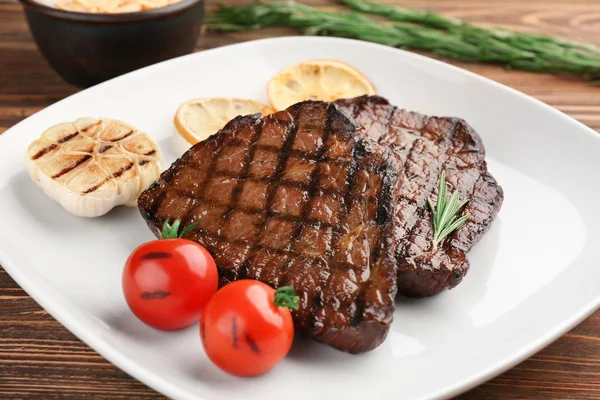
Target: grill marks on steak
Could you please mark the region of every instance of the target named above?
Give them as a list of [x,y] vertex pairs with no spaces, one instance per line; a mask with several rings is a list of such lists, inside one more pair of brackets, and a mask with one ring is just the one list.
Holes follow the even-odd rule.
[[[396,236],[400,238],[396,251],[398,266],[398,290],[401,294],[417,297],[429,296],[457,285],[468,271],[469,264],[465,254],[487,231],[501,206],[503,195],[502,189],[487,171],[483,144],[476,132],[462,120],[455,118],[428,117],[421,114],[404,110],[391,105],[385,99],[375,96],[336,101],[339,108],[353,119],[359,127],[357,133],[393,148],[403,164],[397,188],[399,197],[396,209]],[[430,211],[426,201],[431,194],[435,200],[439,175],[442,170],[446,171],[447,181],[451,188],[458,191],[462,199],[472,199],[462,212],[473,215],[465,225],[445,240],[441,248],[434,252],[432,246],[433,231]]]
[[215,257],[220,273],[221,285],[242,278],[258,279],[274,287],[292,285],[300,297],[300,309],[294,313],[296,330],[341,350],[356,353],[373,349],[385,339],[392,317],[396,292],[396,267],[392,249],[396,248],[394,232],[394,208],[398,175],[401,167],[395,154],[386,147],[356,135],[354,125],[331,104],[319,102],[303,102],[267,117],[256,115],[235,118],[220,133],[196,145],[162,174],[160,180],[139,197],[139,209],[156,235],[165,219],[181,218],[184,225],[198,222],[198,228],[186,237],[205,245]]

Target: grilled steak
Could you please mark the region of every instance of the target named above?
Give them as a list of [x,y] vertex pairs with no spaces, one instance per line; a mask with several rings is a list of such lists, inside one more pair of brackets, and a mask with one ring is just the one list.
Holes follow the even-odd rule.
[[393,316],[397,272],[393,251],[397,246],[394,239],[394,208],[398,175],[402,168],[395,154],[387,147],[355,134],[355,126],[330,103],[304,102],[266,117],[255,115],[234,118],[217,134],[194,146],[161,175],[160,179],[139,197],[139,209],[151,228],[158,235],[164,220],[181,218],[183,225],[198,223],[197,228],[186,236],[204,245],[214,256],[219,269],[221,286],[238,279],[257,279],[274,287],[293,285],[300,297],[300,309],[293,313],[297,331],[341,350],[356,353],[372,350],[385,339]]
[[[389,104],[385,99],[375,96],[363,96],[358,98],[336,101],[337,106],[359,126],[357,133],[393,148],[402,162],[398,184],[398,201],[396,205],[396,235],[400,238],[395,253],[398,265],[398,290],[400,294],[416,297],[429,296],[459,284],[469,268],[466,254],[488,230],[502,205],[504,191],[487,171],[484,146],[479,136],[465,121],[455,118],[430,117],[401,109]],[[472,216],[465,225],[448,237],[435,252],[432,248],[432,218],[426,199],[431,195],[435,201],[438,180],[441,170],[446,170],[447,181],[452,190],[458,190],[462,199],[472,199],[462,212]]]

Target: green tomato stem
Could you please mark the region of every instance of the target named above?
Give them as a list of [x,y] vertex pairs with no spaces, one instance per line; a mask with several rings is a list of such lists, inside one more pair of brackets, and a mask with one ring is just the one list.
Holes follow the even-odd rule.
[[278,307],[284,307],[295,310],[298,310],[299,306],[299,297],[295,295],[294,290],[292,286],[284,286],[276,289],[274,300],[274,304]]
[[196,228],[198,224],[196,223],[190,225],[186,227],[179,233],[180,222],[181,223],[180,219],[176,219],[171,225],[169,222],[169,218],[164,222],[161,234],[161,239],[170,239],[181,238],[188,234]]

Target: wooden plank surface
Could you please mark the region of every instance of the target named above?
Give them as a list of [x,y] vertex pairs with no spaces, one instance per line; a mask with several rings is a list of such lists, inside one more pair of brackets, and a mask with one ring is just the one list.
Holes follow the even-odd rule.
[[[114,367],[55,321],[12,280],[0,266],[0,398],[12,399],[91,398],[116,399],[163,398],[158,394]],[[528,360],[500,376],[463,395],[459,399],[600,399],[600,311],[572,331]],[[66,84],[50,69],[38,52],[29,32],[20,6],[16,0],[0,0],[0,133],[31,114],[77,91],[77,89]],[[402,0],[396,3],[404,6],[432,10],[488,26],[499,25],[529,32],[545,32],[600,45],[600,2],[596,0],[488,0]],[[600,89],[575,79],[504,70],[499,67],[453,63],[529,94],[576,118],[596,130],[600,130]],[[246,33],[205,35],[198,43],[198,50],[264,37],[289,35],[295,32],[279,29]],[[306,4],[335,9],[336,5],[325,0],[308,0]]]

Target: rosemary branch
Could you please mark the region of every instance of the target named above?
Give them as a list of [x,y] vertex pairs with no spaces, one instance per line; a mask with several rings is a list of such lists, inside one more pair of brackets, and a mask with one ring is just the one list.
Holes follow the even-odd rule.
[[[504,30],[477,27],[433,13],[357,0],[339,0],[356,11],[349,13],[330,12],[295,3],[281,3],[277,2],[259,3],[241,7],[220,5],[207,19],[208,28],[225,31],[239,31],[274,26],[296,28],[306,35],[334,36],[363,40],[399,48],[427,51],[461,61],[469,62],[501,64],[509,68],[548,73],[566,73],[591,80],[600,79],[600,49],[591,46],[557,39],[549,36],[520,33]],[[361,14],[381,15],[395,22],[392,26],[369,18]]]
[[457,213],[469,200],[460,201],[458,191],[455,191],[448,200],[447,190],[447,186],[445,178],[445,172],[442,170],[438,184],[438,192],[436,204],[434,205],[432,200],[428,197],[428,203],[433,215],[433,221],[434,235],[433,239],[434,249],[450,234],[464,225],[471,215],[466,214],[457,219]]
[[509,67],[537,72],[551,72],[555,73],[566,72],[585,75],[589,72],[590,78],[598,78],[600,70],[600,49],[590,45],[567,41],[545,35],[528,34],[501,29],[488,29],[474,26],[458,20],[444,17],[435,13],[374,3],[369,1],[355,0],[339,0],[359,12],[383,16],[393,21],[417,23],[427,27],[441,30],[455,37],[460,37],[463,41],[477,46],[480,50],[478,56],[472,60],[466,61],[502,63]]

